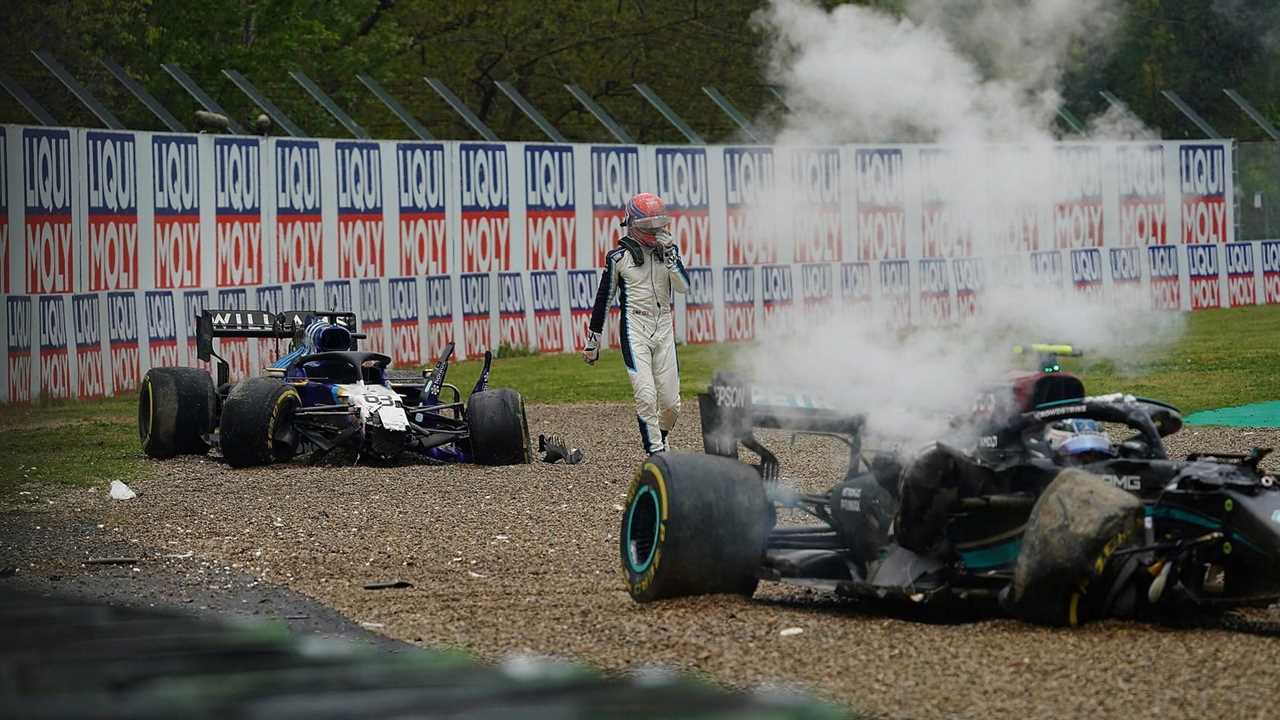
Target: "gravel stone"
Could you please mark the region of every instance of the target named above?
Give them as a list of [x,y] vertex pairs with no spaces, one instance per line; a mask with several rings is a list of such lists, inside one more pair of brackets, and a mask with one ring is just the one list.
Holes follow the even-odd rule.
[[[1172,629],[1110,620],[1075,629],[1047,629],[1004,619],[945,625],[874,614],[853,603],[805,588],[763,582],[754,600],[717,595],[639,606],[626,595],[618,559],[618,533],[625,494],[642,456],[632,407],[621,405],[529,406],[529,433],[556,433],[587,454],[583,463],[512,467],[426,466],[331,468],[294,465],[235,471],[210,458],[181,458],[149,465],[149,474],[130,483],[139,496],[131,503],[113,503],[101,493],[41,490],[41,512],[71,514],[88,532],[78,553],[47,554],[19,548],[21,574],[72,575],[85,572],[83,556],[144,554],[141,566],[165,562],[189,569],[174,581],[219,584],[220,578],[249,577],[295,590],[392,639],[465,649],[492,660],[514,652],[567,657],[615,671],[663,665],[688,670],[734,686],[800,687],[878,717],[1258,718],[1275,716],[1280,682],[1280,640],[1217,631]],[[807,491],[826,491],[842,471],[847,451],[831,440],[772,432],[762,438],[781,457],[784,479]],[[1172,456],[1209,449],[1244,451],[1255,445],[1280,447],[1280,431],[1191,427],[1169,442]],[[695,404],[687,398],[684,419],[672,436],[676,450],[702,451]],[[363,587],[392,577],[413,587],[371,593]],[[6,518],[36,501],[7,499]],[[40,530],[29,531],[31,548],[40,548]],[[1278,470],[1274,456],[1263,465]]]

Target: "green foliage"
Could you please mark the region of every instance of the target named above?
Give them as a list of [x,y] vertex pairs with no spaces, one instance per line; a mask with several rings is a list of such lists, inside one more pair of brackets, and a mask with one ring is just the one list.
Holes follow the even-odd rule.
[[136,475],[143,463],[137,432],[137,397],[130,395],[90,402],[62,401],[32,405],[0,405],[0,496],[11,495],[27,482],[47,482],[99,486],[104,490],[111,480],[127,481]]

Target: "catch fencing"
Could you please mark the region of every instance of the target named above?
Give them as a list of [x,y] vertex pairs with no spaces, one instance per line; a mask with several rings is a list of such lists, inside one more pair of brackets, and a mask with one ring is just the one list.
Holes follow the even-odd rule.
[[[397,365],[423,365],[451,340],[467,358],[507,345],[560,353],[581,349],[604,254],[617,243],[622,209],[631,194],[651,190],[665,198],[693,285],[676,299],[676,337],[690,343],[748,340],[791,321],[792,313],[843,304],[889,325],[944,324],[982,313],[983,290],[1000,284],[1104,295],[1116,286],[1142,287],[1153,306],[1173,310],[1280,302],[1280,241],[1236,242],[1232,142],[1066,143],[1052,147],[1056,190],[1035,202],[1010,202],[993,184],[980,219],[962,219],[940,186],[964,181],[966,169],[947,148],[927,146],[849,146],[813,148],[315,140],[4,126],[0,139],[0,275],[7,360],[0,366],[0,401],[93,397],[133,390],[148,367],[195,365],[194,316],[200,308],[355,311],[372,350],[388,353]],[[279,348],[271,340],[219,339],[218,350],[240,377],[269,362]],[[785,212],[758,212],[783,194]],[[993,146],[992,157],[1019,149]]]

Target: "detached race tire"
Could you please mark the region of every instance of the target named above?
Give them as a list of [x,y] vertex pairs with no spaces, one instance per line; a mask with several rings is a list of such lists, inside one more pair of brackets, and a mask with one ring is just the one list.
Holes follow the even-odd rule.
[[494,466],[524,464],[531,462],[531,449],[524,403],[521,393],[509,388],[501,388],[473,394],[467,402],[465,416],[469,430],[473,459],[477,464]]
[[139,436],[144,453],[152,458],[165,459],[181,454],[203,454],[209,450],[203,436],[211,430],[216,399],[212,379],[207,372],[196,368],[161,367],[149,370],[142,380],[139,393],[138,420]]
[[1141,536],[1141,503],[1134,495],[1109,485],[1098,476],[1082,470],[1068,469],[1060,473],[1041,495],[1032,509],[1016,564],[1011,596],[1015,613],[1022,619],[1033,623],[1056,626],[1074,626],[1103,615],[1117,564],[1112,557],[1116,551],[1135,544]]
[[723,457],[698,454],[658,453],[644,462],[631,485],[623,513],[620,535],[620,556],[628,591],[636,602],[714,593],[753,594],[758,583],[757,572],[763,560],[767,537],[774,519],[760,476],[751,466]]
[[224,403],[221,417],[220,438],[222,454],[230,466],[238,468],[269,464],[276,461],[290,460],[296,453],[301,438],[293,426],[293,417],[302,404],[296,388],[272,378],[255,377],[244,380],[234,386]]

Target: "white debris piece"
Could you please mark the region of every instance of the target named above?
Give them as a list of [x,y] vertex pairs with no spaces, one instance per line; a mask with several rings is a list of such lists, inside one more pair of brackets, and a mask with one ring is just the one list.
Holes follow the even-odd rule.
[[114,479],[111,483],[109,493],[112,498],[118,500],[130,500],[137,496],[135,492],[124,483]]
[[780,636],[787,637],[797,635],[803,633],[803,629],[799,627],[791,627],[783,629],[779,632]]

